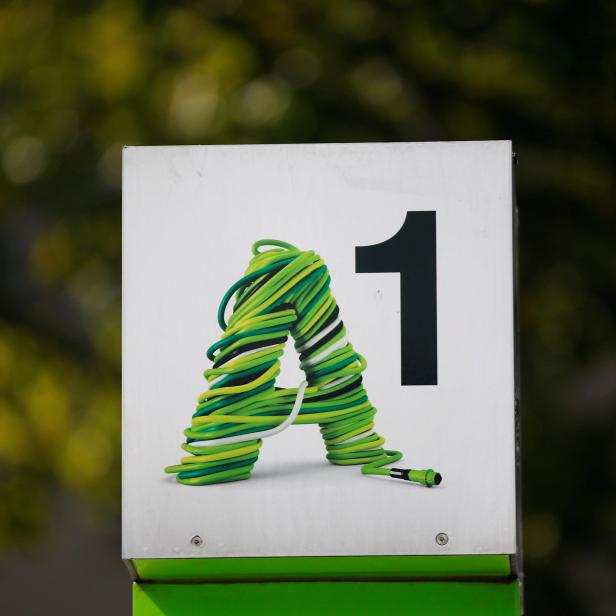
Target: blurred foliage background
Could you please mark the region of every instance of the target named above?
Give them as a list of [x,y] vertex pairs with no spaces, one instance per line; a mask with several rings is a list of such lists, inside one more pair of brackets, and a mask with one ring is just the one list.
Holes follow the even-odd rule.
[[[129,613],[128,578],[119,562],[121,321],[120,312],[121,213],[121,148],[123,144],[512,139],[518,156],[517,193],[520,213],[521,363],[522,378],[524,525],[527,612],[531,614],[612,614],[616,600],[616,190],[614,178],[616,127],[616,4],[609,1],[568,2],[559,0],[441,2],[354,0],[227,0],[184,2],[29,0],[0,4],[0,249],[2,267],[0,344],[0,597],[15,615],[46,601],[78,597],[76,578],[86,591],[97,561],[110,563],[96,582],[99,597],[89,613]],[[50,575],[54,582],[46,597],[18,598],[20,580],[35,576],[42,586]],[[81,613],[78,604],[67,602],[62,613]]]

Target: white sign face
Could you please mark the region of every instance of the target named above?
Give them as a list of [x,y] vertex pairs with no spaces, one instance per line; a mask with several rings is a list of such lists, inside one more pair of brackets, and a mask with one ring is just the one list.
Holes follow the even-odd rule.
[[[489,142],[158,147],[129,147],[124,150],[123,249],[123,558],[352,555],[506,554],[516,552],[514,321],[511,143]],[[233,298],[224,318],[240,334],[213,354],[220,370],[208,385],[202,373],[214,365],[205,353],[222,335],[217,316],[222,296],[244,275],[253,256],[250,246],[263,238],[285,241],[297,248],[268,253],[251,266],[256,275],[240,284],[241,302],[232,317]],[[383,449],[403,452],[405,458],[382,468],[435,469],[443,481],[431,488],[398,478],[362,473],[362,466],[343,463],[388,458]],[[295,325],[305,373],[290,336],[276,377],[276,351]],[[312,278],[283,277],[302,258],[314,266]],[[329,270],[332,285],[318,293],[327,276],[321,262],[302,251],[315,251]],[[319,426],[309,415],[317,412],[329,440],[330,464]],[[180,449],[196,410],[189,452]],[[289,280],[291,286],[275,297],[275,281]],[[307,377],[303,401],[296,388]],[[297,405],[296,426],[286,420]],[[363,373],[355,350],[367,361]],[[202,546],[190,543],[195,534],[203,539]],[[446,532],[447,543],[435,538]]]

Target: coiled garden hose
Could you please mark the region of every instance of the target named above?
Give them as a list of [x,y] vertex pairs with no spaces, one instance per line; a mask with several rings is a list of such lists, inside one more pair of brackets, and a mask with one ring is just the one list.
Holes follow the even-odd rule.
[[[374,431],[375,410],[361,381],[366,362],[348,341],[338,306],[330,290],[330,276],[327,266],[314,251],[302,251],[288,243],[275,240],[260,240],[252,246],[253,257],[244,276],[232,285],[221,300],[217,319],[223,332],[221,339],[206,351],[214,366],[203,373],[210,388],[199,396],[191,426],[184,431],[186,441],[181,448],[191,455],[181,459],[181,464],[167,467],[166,473],[176,473],[180,484],[203,485],[249,479],[263,439],[278,433],[292,424],[319,424],[329,462],[339,465],[362,465],[361,472],[367,475],[382,475],[414,482],[430,487],[441,483],[441,475],[432,470],[384,468],[402,458],[400,451],[384,449],[384,439]],[[296,388],[279,388],[274,385],[280,370],[280,361],[289,333],[293,338],[306,379]],[[234,294],[236,301],[227,325],[225,321],[226,306]]]

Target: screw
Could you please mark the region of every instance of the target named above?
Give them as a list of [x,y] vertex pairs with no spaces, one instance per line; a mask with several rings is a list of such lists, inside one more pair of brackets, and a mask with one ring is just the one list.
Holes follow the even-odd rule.
[[200,547],[203,543],[203,542],[202,538],[198,535],[194,535],[190,540],[190,542],[193,546],[198,547]]
[[448,535],[443,532],[441,532],[436,535],[435,540],[438,545],[443,546],[447,544],[449,539]]

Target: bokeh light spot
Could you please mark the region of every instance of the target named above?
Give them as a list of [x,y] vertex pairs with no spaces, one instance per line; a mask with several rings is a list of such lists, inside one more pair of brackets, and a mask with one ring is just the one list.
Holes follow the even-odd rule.
[[72,262],[72,251],[69,234],[66,228],[60,224],[45,231],[37,238],[32,246],[30,254],[30,269],[33,276],[37,281],[43,284],[48,284],[58,280],[68,272]]
[[23,184],[35,181],[39,178],[45,169],[47,158],[45,148],[41,140],[33,137],[25,136],[11,141],[6,147],[3,153],[2,160],[2,164],[3,170],[7,178],[14,183],[19,184]]
[[7,463],[11,463],[16,464],[24,461],[29,453],[29,449],[24,424],[19,415],[10,409],[4,402],[0,401],[0,461]]
[[98,167],[98,173],[104,183],[109,187],[113,189],[117,189],[121,188],[122,180],[122,148],[120,144],[114,144],[106,149],[99,160]]
[[360,64],[351,72],[351,82],[358,96],[366,102],[373,105],[386,105],[395,102],[403,93],[403,89],[402,82],[398,74],[392,66],[384,60],[380,59],[371,59]]
[[539,560],[546,559],[553,555],[558,547],[560,540],[560,531],[556,519],[553,515],[546,513],[537,513],[529,515],[525,520],[524,529],[524,545],[525,553],[529,558]]
[[232,111],[233,117],[241,124],[257,126],[272,123],[282,115],[289,105],[289,93],[280,80],[264,77],[251,81],[237,92],[233,100]]
[[185,137],[204,135],[210,127],[214,119],[218,104],[218,89],[215,82],[203,75],[197,74],[192,74],[177,81],[174,87],[169,108],[169,117],[172,127],[180,134]]
[[82,487],[104,476],[109,470],[111,466],[113,451],[108,437],[98,429],[86,425],[78,428],[71,434],[66,445],[62,462],[62,471],[67,481],[78,487]]
[[277,59],[275,63],[275,71],[293,86],[298,88],[305,87],[315,82],[319,76],[321,69],[320,62],[316,55],[308,49],[298,47],[285,50]]
[[24,395],[25,409],[34,434],[45,450],[52,451],[56,444],[63,440],[68,431],[70,411],[70,404],[67,392],[57,376],[42,369],[35,378],[25,390]]

